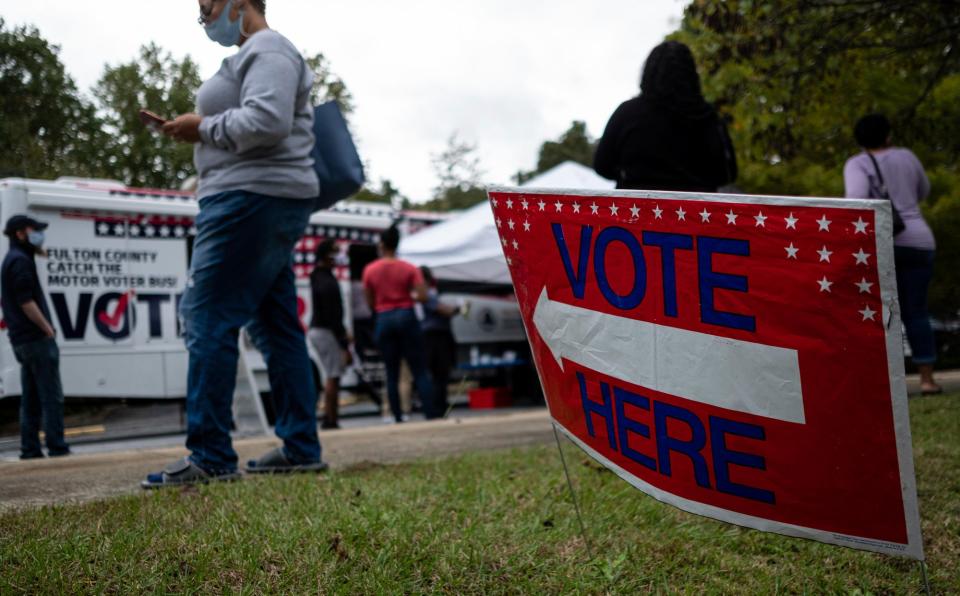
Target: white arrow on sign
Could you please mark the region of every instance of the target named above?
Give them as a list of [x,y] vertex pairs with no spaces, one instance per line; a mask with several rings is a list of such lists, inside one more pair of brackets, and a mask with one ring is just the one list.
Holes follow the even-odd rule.
[[545,287],[536,305],[533,321],[539,333],[561,368],[565,359],[587,368],[631,384],[695,401],[749,414],[801,424],[805,421],[797,350],[732,339],[660,325],[599,312],[550,300]]

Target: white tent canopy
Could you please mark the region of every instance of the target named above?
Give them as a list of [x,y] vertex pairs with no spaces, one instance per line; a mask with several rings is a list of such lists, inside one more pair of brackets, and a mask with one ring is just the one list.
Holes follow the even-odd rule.
[[[417,265],[428,265],[438,279],[446,280],[500,284],[511,284],[510,277],[497,232],[491,208],[486,200],[460,214],[403,239],[399,248],[399,256]],[[600,177],[589,168],[575,162],[567,161],[528,181],[522,186],[531,188],[601,190],[614,188],[615,183]]]

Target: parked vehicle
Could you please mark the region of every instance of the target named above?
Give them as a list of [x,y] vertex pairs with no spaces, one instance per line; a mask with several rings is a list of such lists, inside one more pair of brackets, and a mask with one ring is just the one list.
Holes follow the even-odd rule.
[[[61,352],[61,373],[66,397],[170,399],[185,398],[187,358],[176,311],[185,288],[195,232],[194,222],[199,206],[190,192],[130,188],[113,181],[63,179],[55,182],[12,178],[0,180],[0,222],[22,213],[49,223],[47,257],[37,261]],[[293,256],[301,319],[306,324],[312,315],[309,282],[316,245],[325,238],[335,239],[343,248],[336,272],[343,292],[347,328],[353,329],[351,283],[367,260],[375,258],[379,234],[398,218],[410,231],[444,219],[442,215],[398,212],[384,204],[342,201],[331,209],[315,213]],[[5,332],[0,332],[0,398],[20,395],[19,368]],[[489,320],[484,327],[461,333],[470,344],[524,341],[522,334]],[[242,350],[261,390],[269,388],[262,360],[248,342],[242,342]],[[491,300],[491,313],[510,303],[520,321],[515,301],[477,298],[478,304]],[[355,374],[343,377],[345,389],[364,380]],[[10,247],[7,237],[0,238],[0,259]]]

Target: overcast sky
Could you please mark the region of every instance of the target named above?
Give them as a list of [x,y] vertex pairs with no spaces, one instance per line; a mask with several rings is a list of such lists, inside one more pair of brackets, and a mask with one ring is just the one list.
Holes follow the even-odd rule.
[[[268,0],[267,22],[308,53],[323,52],[353,94],[356,107],[352,122],[362,156],[369,164],[370,179],[388,178],[413,201],[426,200],[436,182],[430,156],[441,151],[452,132],[477,145],[485,183],[507,183],[518,169],[533,169],[541,142],[559,136],[575,120],[585,120],[593,137],[599,136],[613,108],[636,92],[640,67],[650,49],[677,26],[686,2],[675,0],[488,0],[469,2],[461,0]],[[178,57],[188,54],[199,63],[202,78],[213,75],[222,59],[233,52],[209,41],[196,21],[198,10],[196,0],[99,0],[79,3],[62,0],[0,0],[0,13],[9,26],[30,23],[36,25],[45,38],[61,47],[61,58],[81,89],[87,91],[101,75],[104,63],[117,64],[134,58],[140,45],[154,41]]]

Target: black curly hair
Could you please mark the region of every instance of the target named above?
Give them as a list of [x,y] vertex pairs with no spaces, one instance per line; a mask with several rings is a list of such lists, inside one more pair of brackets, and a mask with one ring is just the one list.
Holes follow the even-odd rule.
[[857,122],[854,128],[854,135],[858,145],[867,149],[878,149],[884,147],[888,142],[891,132],[891,125],[889,121],[883,114],[877,113],[873,113],[862,117]]

